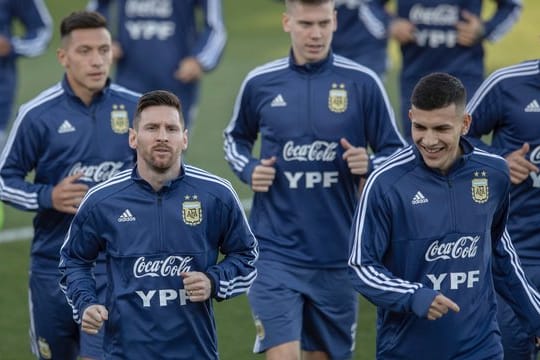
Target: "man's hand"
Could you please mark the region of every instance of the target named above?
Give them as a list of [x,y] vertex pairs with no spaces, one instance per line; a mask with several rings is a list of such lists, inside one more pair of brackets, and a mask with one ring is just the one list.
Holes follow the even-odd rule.
[[273,183],[276,174],[276,170],[273,165],[277,162],[275,156],[267,159],[262,159],[259,165],[255,166],[252,176],[251,187],[253,191],[258,192],[268,192],[270,187]]
[[414,24],[408,20],[403,18],[396,18],[390,23],[389,28],[389,35],[401,44],[405,44],[413,42],[416,40],[415,34],[416,28]]
[[530,172],[534,172],[538,173],[539,169],[536,165],[529,161],[525,157],[529,151],[530,147],[528,143],[524,143],[521,148],[512,152],[506,156],[506,158],[510,172],[511,182],[516,185],[521,183],[526,180],[530,173]]
[[11,42],[10,41],[7,37],[0,35],[0,57],[4,57],[10,54],[12,50]]
[[108,319],[108,311],[103,305],[95,304],[89,306],[85,309],[83,314],[81,327],[83,331],[89,334],[97,334],[99,330],[102,326],[104,321]]
[[83,198],[88,190],[88,186],[85,184],[75,182],[82,177],[83,173],[77,173],[79,174],[72,175],[65,178],[53,188],[52,195],[52,204],[54,209],[61,212],[69,214],[75,214]]
[[484,26],[482,21],[479,17],[472,13],[464,9],[462,12],[463,21],[459,21],[456,26],[457,32],[457,43],[460,45],[469,47],[474,45],[481,41],[484,35],[485,31]]
[[355,147],[345,138],[341,138],[340,141],[341,146],[343,147],[345,151],[342,157],[347,163],[350,170],[352,174],[357,175],[364,175],[367,173],[369,164],[369,157],[365,148],[363,147]]
[[207,275],[201,272],[183,272],[179,274],[182,278],[185,292],[191,302],[202,302],[207,300],[211,295],[211,282]]
[[198,60],[194,57],[187,57],[180,62],[178,67],[174,74],[174,77],[182,82],[187,83],[193,82],[198,80],[202,77],[203,73],[203,69]]
[[456,313],[460,311],[460,309],[458,305],[448,298],[441,294],[438,294],[435,298],[430,306],[427,316],[428,320],[436,320],[447,314],[450,309]]

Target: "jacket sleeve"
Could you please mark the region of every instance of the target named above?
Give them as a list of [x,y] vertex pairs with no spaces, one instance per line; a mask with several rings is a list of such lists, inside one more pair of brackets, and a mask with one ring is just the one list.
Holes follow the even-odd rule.
[[34,57],[42,54],[46,49],[52,37],[52,20],[48,10],[43,0],[18,0],[13,2],[15,5],[15,13],[17,17],[21,21],[24,26],[25,31],[23,36],[16,36],[11,39],[15,55],[19,55],[29,57]]
[[537,290],[528,279],[523,270],[518,256],[506,227],[510,197],[509,193],[510,185],[509,180],[506,192],[506,200],[499,210],[497,215],[493,222],[492,229],[493,266],[492,267],[495,289],[504,300],[510,305],[520,321],[531,335],[540,336],[540,295]]
[[224,256],[223,260],[207,269],[206,273],[211,280],[212,284],[213,292],[212,296],[218,300],[224,300],[241,294],[247,292],[249,288],[256,278],[257,272],[255,267],[255,263],[258,257],[258,244],[248,224],[247,219],[242,208],[240,201],[231,184],[227,182],[226,186],[230,192],[225,199],[221,209],[221,219],[222,235],[220,245],[220,251]]
[[254,168],[260,161],[252,156],[253,146],[257,138],[259,129],[258,121],[258,117],[250,101],[251,95],[251,89],[250,76],[249,74],[241,86],[240,90],[235,102],[232,119],[224,132],[224,144],[225,158],[233,171],[241,180],[247,184],[251,184],[251,176]]
[[385,202],[383,189],[377,182],[377,176],[371,176],[367,182],[355,213],[351,234],[351,245],[349,263],[349,272],[353,287],[375,305],[394,312],[413,312],[420,317],[425,317],[433,300],[437,294],[435,290],[425,287],[420,283],[407,281],[396,276],[384,265],[384,259],[390,244],[391,232],[396,230],[391,229],[392,208]]
[[204,17],[204,28],[198,37],[192,55],[195,56],[205,71],[209,71],[215,68],[218,64],[226,44],[227,36],[222,14],[222,5],[221,0],[207,0],[202,1]]
[[365,121],[365,129],[369,145],[374,154],[370,157],[371,162],[370,171],[377,168],[381,164],[390,156],[407,145],[406,141],[402,138],[396,124],[394,113],[390,102],[386,92],[378,76],[374,73],[370,72],[372,81],[366,87],[362,93],[364,97],[361,101],[364,105],[365,111],[364,117]]
[[61,274],[60,287],[66,296],[67,300],[73,311],[73,317],[76,322],[80,323],[85,309],[90,305],[99,303],[97,297],[96,290],[96,286],[93,274],[93,268],[99,252],[105,248],[98,235],[92,222],[86,206],[83,202],[72,222],[60,251],[60,257],[59,270]]
[[510,149],[496,148],[485,143],[481,139],[482,136],[490,133],[497,128],[503,125],[504,117],[504,104],[502,92],[499,81],[502,80],[500,71],[496,71],[485,80],[475,93],[468,104],[466,110],[472,117],[472,121],[467,135],[473,144],[478,147],[487,151],[503,156],[510,152]]
[[0,199],[21,210],[31,211],[35,211],[52,207],[52,193],[53,185],[37,182],[39,181],[31,182],[26,179],[29,173],[36,169],[40,155],[46,150],[41,147],[46,145],[43,140],[43,130],[32,120],[34,116],[38,116],[28,108],[28,104],[21,106],[18,115],[14,123],[1,157],[0,162]]
[[91,11],[95,11],[103,15],[107,20],[108,21],[110,21],[110,5],[113,0],[90,0],[86,6],[86,10]]
[[366,28],[371,35],[378,39],[384,39],[388,38],[388,26],[391,18],[389,14],[386,12],[385,7],[386,0],[361,0],[359,7],[359,17]]
[[485,24],[485,32],[484,37],[488,40],[493,42],[497,41],[505,35],[519,19],[522,9],[521,4],[521,0],[497,0],[497,9],[493,15]]

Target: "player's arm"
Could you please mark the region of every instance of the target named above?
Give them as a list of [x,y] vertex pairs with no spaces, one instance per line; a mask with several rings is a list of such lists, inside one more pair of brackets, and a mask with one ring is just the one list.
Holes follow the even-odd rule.
[[43,0],[18,0],[14,2],[15,6],[14,10],[16,15],[20,20],[24,26],[25,31],[23,37],[16,36],[11,39],[12,48],[15,54],[30,57],[34,57],[42,54],[46,49],[52,37],[52,20],[49,12]]
[[241,204],[237,195],[231,185],[227,181],[226,186],[228,190],[227,195],[223,197],[223,202],[220,207],[220,219],[219,228],[221,233],[220,236],[223,240],[220,246],[220,252],[225,256],[219,263],[208,268],[205,273],[211,281],[212,287],[212,296],[218,300],[222,300],[242,294],[247,291],[257,276],[257,271],[255,267],[255,263],[258,257],[258,246],[257,241],[251,230]]

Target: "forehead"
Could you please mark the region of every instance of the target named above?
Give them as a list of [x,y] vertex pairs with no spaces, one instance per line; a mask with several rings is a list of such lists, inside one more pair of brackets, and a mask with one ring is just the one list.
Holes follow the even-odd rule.
[[174,123],[181,124],[179,112],[176,108],[169,106],[160,105],[158,106],[150,106],[142,110],[140,114],[140,119],[142,123],[165,123],[169,124]]
[[325,20],[332,19],[334,12],[334,5],[332,1],[327,2],[319,4],[306,4],[298,2],[293,3],[289,6],[287,11],[288,15],[298,20],[309,21],[321,21]]
[[72,31],[66,39],[68,45],[76,47],[77,46],[94,46],[111,45],[111,36],[109,32],[106,28],[92,28],[90,29],[77,29]]
[[413,105],[411,108],[411,120],[415,123],[420,124],[426,126],[437,126],[447,124],[453,125],[458,123],[461,119],[460,115],[457,108],[455,104],[448,105],[450,106],[442,108],[430,110],[424,110],[417,108]]

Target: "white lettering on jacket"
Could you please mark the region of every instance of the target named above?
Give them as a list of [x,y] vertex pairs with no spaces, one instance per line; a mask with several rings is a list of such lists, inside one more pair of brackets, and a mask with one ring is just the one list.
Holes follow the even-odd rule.
[[459,20],[459,10],[458,6],[443,4],[432,7],[425,7],[419,3],[411,7],[409,14],[409,19],[413,24],[436,25],[441,25],[452,26],[456,25]]
[[445,279],[449,279],[445,282],[450,282],[450,289],[455,290],[459,289],[462,284],[469,288],[473,288],[478,281],[479,283],[480,275],[479,277],[480,271],[478,270],[474,270],[466,272],[459,272],[443,273],[438,275],[430,274],[425,275],[431,280],[434,290],[441,290],[441,286]]
[[143,303],[143,307],[151,307],[152,301],[157,292],[157,301],[160,307],[164,307],[168,305],[171,301],[175,301],[177,300],[180,305],[186,305],[186,301],[188,298],[184,289],[161,289],[157,290],[150,290],[147,292],[140,290],[134,291],[141,299]]
[[336,149],[338,145],[336,142],[330,142],[318,140],[310,144],[295,145],[293,141],[288,141],[283,148],[283,157],[285,161],[321,161],[330,162],[335,160],[337,155]]
[[70,176],[78,173],[82,173],[83,175],[80,180],[88,182],[101,182],[107,180],[117,174],[124,166],[124,162],[105,161],[100,164],[96,165],[84,165],[79,162],[74,164],[68,174]]
[[478,247],[477,244],[480,238],[479,236],[472,237],[470,236],[464,236],[454,242],[440,243],[439,240],[434,241],[428,248],[425,254],[425,261],[432,262],[438,260],[443,260],[471,258],[476,256]]
[[170,256],[166,258],[158,260],[148,260],[144,257],[139,257],[135,262],[133,268],[133,274],[135,278],[140,278],[148,276],[153,277],[170,277],[179,276],[183,272],[191,271],[191,267],[190,263],[194,258],[189,256],[184,257],[178,256]]

